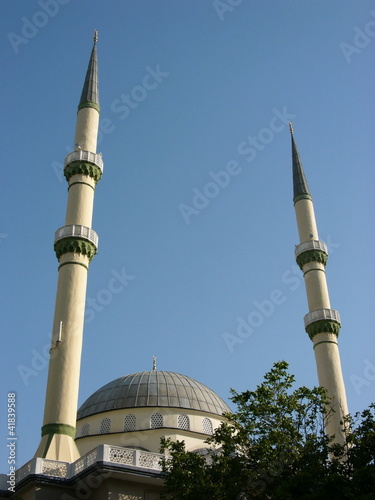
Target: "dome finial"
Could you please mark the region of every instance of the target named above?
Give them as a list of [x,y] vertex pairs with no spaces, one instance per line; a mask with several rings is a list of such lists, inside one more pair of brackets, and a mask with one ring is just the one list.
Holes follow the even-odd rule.
[[156,369],[156,361],[157,357],[155,356],[153,356],[153,371],[156,371],[157,367]]
[[290,132],[292,135],[294,131],[293,128],[292,122],[289,122],[289,126]]
[[98,30],[94,30],[94,37],[93,39],[95,44],[97,43],[98,39]]

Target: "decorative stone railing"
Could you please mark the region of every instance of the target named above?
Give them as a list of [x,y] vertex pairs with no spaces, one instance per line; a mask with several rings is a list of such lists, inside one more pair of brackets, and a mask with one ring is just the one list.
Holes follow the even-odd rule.
[[88,227],[80,225],[67,225],[58,229],[55,233],[54,243],[58,242],[59,240],[70,237],[74,237],[84,239],[89,241],[94,244],[97,249],[98,245],[98,234],[92,229]]
[[326,245],[324,242],[317,240],[309,240],[300,244],[296,246],[295,251],[295,255],[297,263],[302,270],[304,265],[309,262],[319,262],[325,266],[328,258],[328,250]]
[[87,161],[94,164],[99,167],[103,173],[104,164],[102,159],[102,155],[100,154],[93,153],[89,151],[79,150],[75,150],[67,155],[64,161],[64,168],[69,164],[75,161]]
[[44,459],[42,458],[35,458],[28,462],[22,467],[16,471],[16,483],[17,483],[27,476],[31,474],[38,474],[46,476],[56,477],[61,478],[67,478],[70,466],[69,462],[64,462]]
[[305,327],[312,323],[316,321],[323,320],[332,320],[341,323],[340,319],[340,315],[338,311],[333,309],[323,308],[325,309],[321,309],[312,311],[305,315],[304,319],[305,325]]
[[340,315],[338,311],[332,309],[326,308],[315,310],[305,315],[304,319],[305,327],[306,332],[308,333],[311,339],[317,334],[325,332],[332,333],[338,335],[341,325]]
[[98,448],[95,448],[89,452],[84,455],[73,463],[71,465],[72,471],[72,476],[73,476],[79,473],[93,464],[98,461]]
[[45,458],[34,458],[16,471],[16,484],[29,475],[39,475],[59,478],[70,479],[97,462],[104,462],[110,464],[129,466],[137,468],[148,469],[156,471],[161,471],[161,466],[160,462],[164,455],[145,451],[109,445],[100,445],[72,463],[43,459]]
[[126,465],[132,465],[136,467],[146,468],[156,470],[161,470],[160,460],[164,455],[148,452],[141,450],[131,449],[127,448],[104,445],[105,447],[104,452],[103,461],[111,463]]
[[307,251],[314,250],[318,250],[322,251],[328,255],[328,250],[326,245],[323,241],[315,240],[311,240],[309,241],[303,242],[295,247],[295,256],[296,258],[301,254]]

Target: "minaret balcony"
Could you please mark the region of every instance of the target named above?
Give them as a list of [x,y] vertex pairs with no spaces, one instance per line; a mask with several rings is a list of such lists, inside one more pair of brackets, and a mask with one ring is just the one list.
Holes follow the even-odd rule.
[[85,151],[80,149],[77,149],[67,155],[64,161],[64,174],[67,180],[68,181],[75,174],[87,175],[93,178],[97,182],[102,176],[104,165],[101,153],[97,154],[89,151]]
[[96,154],[92,152],[79,149],[74,151],[67,155],[64,161],[64,168],[70,163],[74,161],[87,161],[96,165],[103,171],[104,166],[101,153]]
[[304,265],[309,262],[318,262],[326,265],[328,257],[328,249],[326,245],[323,241],[315,240],[310,240],[301,243],[295,247],[295,255],[297,263],[302,270]]
[[311,338],[319,333],[328,332],[338,335],[341,325],[340,315],[338,311],[332,309],[326,308],[315,310],[305,315],[304,319],[305,329]]
[[58,229],[55,234],[54,243],[54,247],[58,260],[61,255],[68,252],[79,253],[87,256],[90,261],[95,254],[96,254],[98,246],[98,234],[92,229],[88,227],[74,224],[75,225],[66,225]]

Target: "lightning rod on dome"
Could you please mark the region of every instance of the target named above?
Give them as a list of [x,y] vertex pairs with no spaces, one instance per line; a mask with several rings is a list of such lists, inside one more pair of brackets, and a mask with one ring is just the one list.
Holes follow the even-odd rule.
[[153,371],[156,371],[157,367],[156,369],[156,361],[157,357],[155,356],[153,356]]

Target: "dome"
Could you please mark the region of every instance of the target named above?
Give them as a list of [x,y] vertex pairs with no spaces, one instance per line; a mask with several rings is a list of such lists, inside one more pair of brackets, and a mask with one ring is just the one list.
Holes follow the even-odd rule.
[[90,396],[78,410],[77,420],[99,413],[119,409],[142,407],[169,407],[190,409],[221,415],[225,412],[231,411],[224,401],[213,391],[203,384],[187,376],[172,372],[152,370],[134,373],[119,378],[105,385]]

